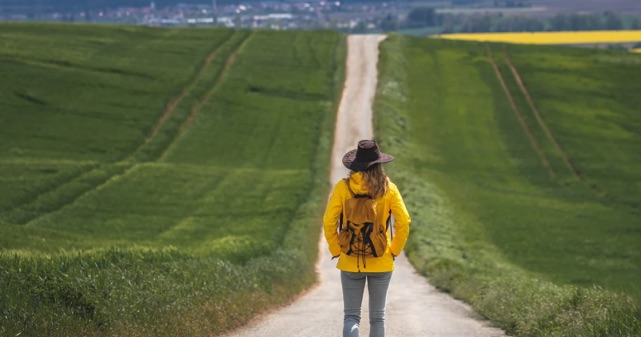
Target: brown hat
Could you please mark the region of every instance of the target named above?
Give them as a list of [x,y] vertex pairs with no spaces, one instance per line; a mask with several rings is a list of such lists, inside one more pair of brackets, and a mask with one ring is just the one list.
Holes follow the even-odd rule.
[[360,140],[357,149],[347,152],[342,159],[344,166],[353,171],[362,171],[378,163],[386,163],[394,160],[393,156],[380,152],[377,143],[372,140]]

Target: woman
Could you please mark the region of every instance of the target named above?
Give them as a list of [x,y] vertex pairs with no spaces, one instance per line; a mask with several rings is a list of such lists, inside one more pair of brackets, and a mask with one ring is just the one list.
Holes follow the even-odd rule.
[[[350,171],[349,177],[338,182],[333,189],[323,220],[325,237],[333,258],[338,258],[337,267],[341,272],[341,279],[344,303],[344,318],[343,337],[359,337],[359,327],[361,316],[361,306],[365,283],[368,282],[370,326],[370,337],[383,337],[385,333],[385,309],[387,293],[394,267],[394,258],[402,252],[409,234],[410,217],[397,188],[384,173],[382,165],[395,159],[390,155],[380,152],[376,142],[371,140],[363,140],[358,143],[357,149],[348,152],[343,158],[343,163]],[[390,241],[389,233],[392,228],[387,229],[386,238],[387,242],[382,255],[377,257],[346,253],[339,243],[339,220],[342,224],[346,201],[358,194],[366,194],[375,200],[376,221],[384,227],[390,213],[396,220],[393,226],[393,237]]]

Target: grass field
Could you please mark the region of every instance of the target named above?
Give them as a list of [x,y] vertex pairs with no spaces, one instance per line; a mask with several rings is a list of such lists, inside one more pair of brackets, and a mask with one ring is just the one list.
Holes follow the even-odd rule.
[[[342,85],[345,39],[334,32],[285,32],[3,23],[0,27],[0,281],[0,336],[187,336],[216,334],[242,324],[254,315],[289,298],[313,282],[320,216],[328,189],[327,174],[335,110]],[[400,187],[414,220],[407,251],[413,264],[437,286],[471,303],[477,311],[516,336],[636,336],[641,334],[641,245],[641,170],[641,121],[638,116],[641,66],[639,55],[614,51],[467,42],[390,36],[383,44],[374,129],[385,150],[398,158],[387,170]]]
[[592,31],[570,32],[526,32],[504,33],[480,33],[446,34],[438,36],[441,38],[455,40],[481,41],[488,42],[498,42],[528,44],[586,44],[609,43],[618,43],[641,42],[641,31],[635,30],[628,31]]
[[0,29],[0,267],[0,335],[53,336],[109,335],[120,336],[187,336],[215,334],[242,324],[255,314],[284,301],[313,282],[319,219],[328,186],[327,169],[335,109],[342,82],[345,47],[342,36],[332,32],[235,31],[223,29],[158,29],[134,27],[39,24],[1,24]]
[[641,64],[639,56],[622,52],[558,47],[490,44],[393,36],[383,43],[381,77],[375,108],[377,116],[375,130],[387,150],[398,158],[388,171],[398,181],[414,220],[408,248],[409,259],[439,287],[471,303],[476,310],[515,336],[636,336],[641,334],[641,286],[641,247],[640,170],[641,125],[638,116]]

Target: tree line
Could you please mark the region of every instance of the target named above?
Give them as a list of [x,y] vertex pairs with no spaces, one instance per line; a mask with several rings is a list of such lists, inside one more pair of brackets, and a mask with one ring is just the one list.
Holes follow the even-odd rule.
[[608,12],[588,14],[558,14],[552,17],[544,18],[538,17],[495,14],[477,14],[473,15],[459,14],[440,14],[432,7],[416,7],[409,12],[404,20],[388,15],[381,19],[381,29],[385,31],[392,31],[405,28],[440,27],[443,33],[468,32],[524,32],[547,31],[577,31],[600,30],[620,30],[624,29],[641,30],[641,18],[632,18],[627,20],[622,16],[612,12]]

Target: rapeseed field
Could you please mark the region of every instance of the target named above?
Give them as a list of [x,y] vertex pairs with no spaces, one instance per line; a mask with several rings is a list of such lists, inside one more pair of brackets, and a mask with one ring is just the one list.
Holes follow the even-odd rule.
[[481,33],[459,34],[452,34],[440,35],[440,38],[455,40],[463,40],[493,42],[498,42],[528,44],[586,44],[609,43],[622,43],[637,42],[641,41],[641,31],[636,31],[632,30],[624,31],[608,31],[554,32],[523,32],[501,33]]

